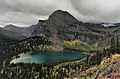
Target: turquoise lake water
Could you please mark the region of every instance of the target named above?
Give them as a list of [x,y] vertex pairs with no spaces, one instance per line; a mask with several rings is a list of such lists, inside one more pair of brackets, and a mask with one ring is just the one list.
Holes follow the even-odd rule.
[[12,63],[19,63],[21,62],[26,63],[30,63],[45,64],[49,64],[59,62],[73,61],[76,60],[86,57],[86,55],[79,52],[31,52],[33,53],[22,54],[18,55],[21,57],[13,59],[11,62]]

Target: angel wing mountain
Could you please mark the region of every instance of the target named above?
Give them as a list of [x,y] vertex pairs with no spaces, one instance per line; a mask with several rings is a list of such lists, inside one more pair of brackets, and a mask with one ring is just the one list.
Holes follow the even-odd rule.
[[[108,45],[113,34],[114,36],[115,34],[115,37],[119,35],[120,34],[120,30],[118,29],[120,29],[119,25],[120,25],[119,23],[115,24],[103,23],[84,23],[79,21],[73,16],[69,13],[66,11],[58,10],[54,12],[49,16],[48,20],[39,20],[38,24],[34,26],[36,26],[36,27],[32,33],[32,35],[36,36],[43,35],[44,35],[52,39],[53,40],[55,40],[52,42],[59,42],[65,40],[69,40],[80,39],[81,41],[85,41],[91,44],[95,43],[96,42],[101,42],[101,44],[103,45],[101,46],[105,46],[107,43]],[[103,42],[104,40],[104,43],[102,43]]]
[[57,39],[61,40],[61,41],[65,40],[69,40],[80,39],[83,41],[88,41],[86,42],[92,43],[98,40],[97,39],[97,38],[101,38],[102,36],[102,34],[99,34],[95,32],[92,32],[90,29],[86,28],[85,24],[81,22],[80,22],[76,19],[69,13],[65,11],[58,10],[54,12],[49,16],[48,20],[39,20],[38,24],[37,24],[35,29],[32,34],[33,35],[44,35],[48,37],[49,37],[54,40]]

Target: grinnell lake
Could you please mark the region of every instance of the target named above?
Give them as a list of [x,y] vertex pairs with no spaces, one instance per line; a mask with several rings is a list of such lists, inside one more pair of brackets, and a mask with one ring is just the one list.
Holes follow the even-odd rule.
[[62,62],[66,62],[71,61],[78,60],[82,58],[86,57],[86,54],[85,54],[78,52],[28,52],[30,53],[23,54],[23,53],[18,55],[19,57],[18,58],[14,58],[11,62],[12,63],[29,63],[44,64],[49,64],[55,63],[59,62],[57,63]]

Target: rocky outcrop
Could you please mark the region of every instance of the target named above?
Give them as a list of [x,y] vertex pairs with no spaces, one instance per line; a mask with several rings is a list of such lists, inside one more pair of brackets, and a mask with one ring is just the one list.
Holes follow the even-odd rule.
[[[120,66],[120,59],[118,59],[114,61],[111,61],[107,64],[107,68],[104,69],[104,70],[100,70],[99,68],[98,71],[96,72],[95,79],[108,79],[109,78],[109,79],[118,79],[120,77],[120,70],[119,70],[119,66]],[[100,72],[101,71],[101,72]],[[98,72],[98,73],[97,73]]]
[[79,39],[83,41],[87,41],[89,43],[94,43],[98,41],[99,39],[103,37],[103,34],[100,34],[96,32],[89,30],[91,29],[86,28],[86,25],[84,23],[80,22],[76,19],[69,13],[66,11],[65,11],[58,10],[54,12],[49,16],[48,20],[39,20],[38,24],[37,24],[35,29],[32,34],[34,36],[44,35],[50,38],[53,38],[51,37],[55,38],[54,35],[62,41],[65,40],[70,40]]
[[31,36],[31,35],[36,27],[36,25],[32,25],[26,29],[29,35],[27,36]]

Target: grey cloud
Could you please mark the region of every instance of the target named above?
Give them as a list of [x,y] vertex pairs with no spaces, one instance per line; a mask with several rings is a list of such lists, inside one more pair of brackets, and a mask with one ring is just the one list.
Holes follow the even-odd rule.
[[73,15],[78,19],[81,21],[88,22],[120,22],[120,0],[0,0],[0,25],[4,25],[10,23],[25,25],[29,25],[34,24],[40,19],[47,19],[50,14],[54,11],[58,9],[60,9],[65,10],[69,12]]
[[0,0],[0,6],[1,6],[0,10],[5,11],[12,11],[17,12],[30,13],[40,15],[40,14],[43,15],[48,15],[51,11],[52,10],[56,7],[52,5],[54,4],[51,2],[46,2],[49,0]]
[[68,4],[66,8],[66,3],[70,2],[69,1],[69,0],[64,1],[66,0],[0,0],[0,21],[6,23],[4,22],[9,23],[18,23],[31,24],[35,22],[36,20],[41,19],[47,19],[47,18],[51,13],[57,9],[61,9],[66,10],[70,7],[69,6]]
[[[79,13],[84,19],[80,19],[86,21],[101,22],[119,22],[120,20],[120,0],[71,0],[71,2],[73,6]],[[80,16],[79,19],[81,18]]]

